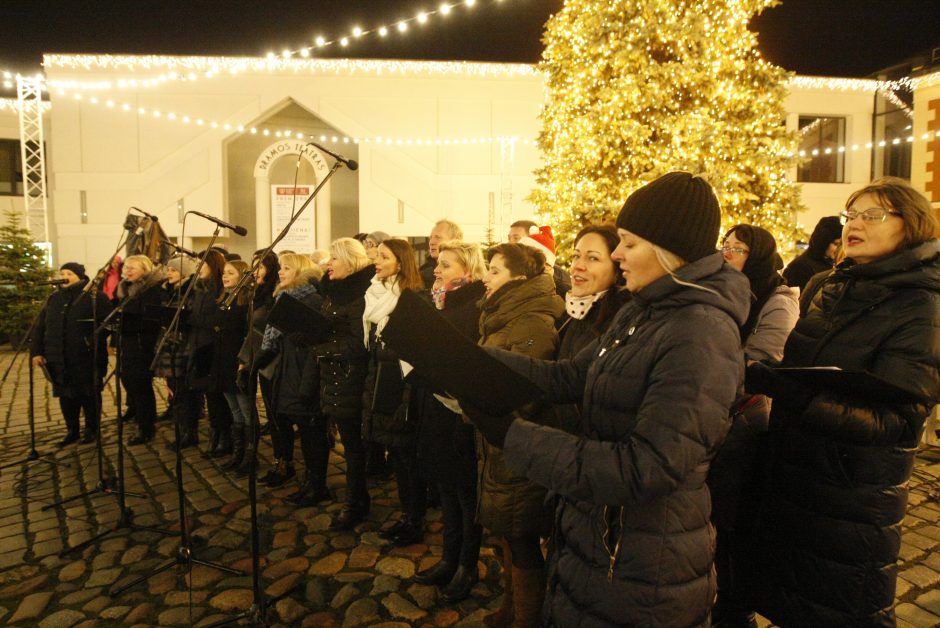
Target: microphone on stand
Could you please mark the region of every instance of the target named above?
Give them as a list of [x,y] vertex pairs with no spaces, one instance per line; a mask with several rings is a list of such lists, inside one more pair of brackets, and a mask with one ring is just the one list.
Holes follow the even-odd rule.
[[168,240],[164,242],[177,251],[190,257],[197,258],[200,256],[196,252],[176,244]]
[[246,236],[248,232],[246,228],[232,224],[210,215],[194,211],[189,211],[186,213],[194,214],[210,221],[224,228],[226,228],[232,231],[239,236]]
[[158,217],[155,215],[149,213],[134,206],[132,206],[128,209],[130,210],[138,212],[146,217],[147,217],[154,221],[158,221]]
[[355,160],[347,159],[336,153],[327,149],[316,142],[309,142],[308,145],[312,145],[345,165],[350,171],[354,171],[358,169],[358,164]]
[[69,283],[69,280],[60,278],[61,279],[54,279],[39,281],[31,282],[31,285],[41,285],[60,286]]

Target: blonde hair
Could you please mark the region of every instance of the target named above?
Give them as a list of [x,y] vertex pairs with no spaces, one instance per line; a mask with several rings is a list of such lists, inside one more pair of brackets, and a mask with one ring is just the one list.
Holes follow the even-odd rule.
[[125,259],[123,263],[126,264],[133,262],[141,266],[141,267],[147,275],[154,271],[154,264],[152,260],[145,255],[131,255]]
[[309,283],[309,279],[316,279],[315,270],[317,267],[308,256],[295,253],[284,253],[279,256],[279,263],[281,267],[287,265],[295,269],[295,277],[286,284],[279,282],[273,291],[275,295],[283,291],[291,289]]
[[713,289],[690,282],[679,279],[675,274],[679,269],[688,264],[683,258],[657,245],[650,242],[658,262],[675,283],[687,287],[705,291],[717,296],[720,294]]
[[486,267],[481,248],[479,244],[454,239],[446,241],[440,244],[439,251],[450,251],[457,257],[459,262],[464,268],[469,276],[475,281],[481,280],[486,275]]
[[330,256],[335,258],[349,267],[353,273],[357,272],[371,265],[372,261],[370,260],[362,243],[354,238],[346,237],[335,239],[331,244],[329,250]]

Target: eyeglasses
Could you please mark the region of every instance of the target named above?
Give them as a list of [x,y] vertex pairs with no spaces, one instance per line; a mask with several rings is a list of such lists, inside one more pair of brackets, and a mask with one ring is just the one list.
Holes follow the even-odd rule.
[[854,210],[845,210],[840,213],[840,224],[845,225],[850,221],[860,217],[866,223],[874,224],[884,222],[889,214],[896,215],[901,215],[901,212],[880,208],[870,208],[862,212]]
[[727,245],[723,245],[719,250],[724,253],[731,253],[739,255],[744,255],[749,254],[750,250],[745,248],[739,247],[732,247]]

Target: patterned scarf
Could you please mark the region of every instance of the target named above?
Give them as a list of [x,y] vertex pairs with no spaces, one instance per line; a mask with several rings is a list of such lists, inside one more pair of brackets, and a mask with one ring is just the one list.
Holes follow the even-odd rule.
[[606,294],[608,290],[605,290],[594,294],[581,297],[575,296],[568,292],[565,299],[566,305],[566,310],[569,316],[573,319],[580,320],[584,319],[594,304]]

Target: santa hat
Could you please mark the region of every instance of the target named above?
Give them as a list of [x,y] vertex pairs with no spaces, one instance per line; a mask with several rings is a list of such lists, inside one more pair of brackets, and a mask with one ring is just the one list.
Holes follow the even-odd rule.
[[549,266],[554,266],[556,260],[555,247],[555,241],[550,226],[542,226],[538,228],[538,232],[525,237],[520,240],[519,243],[540,250],[544,255]]

